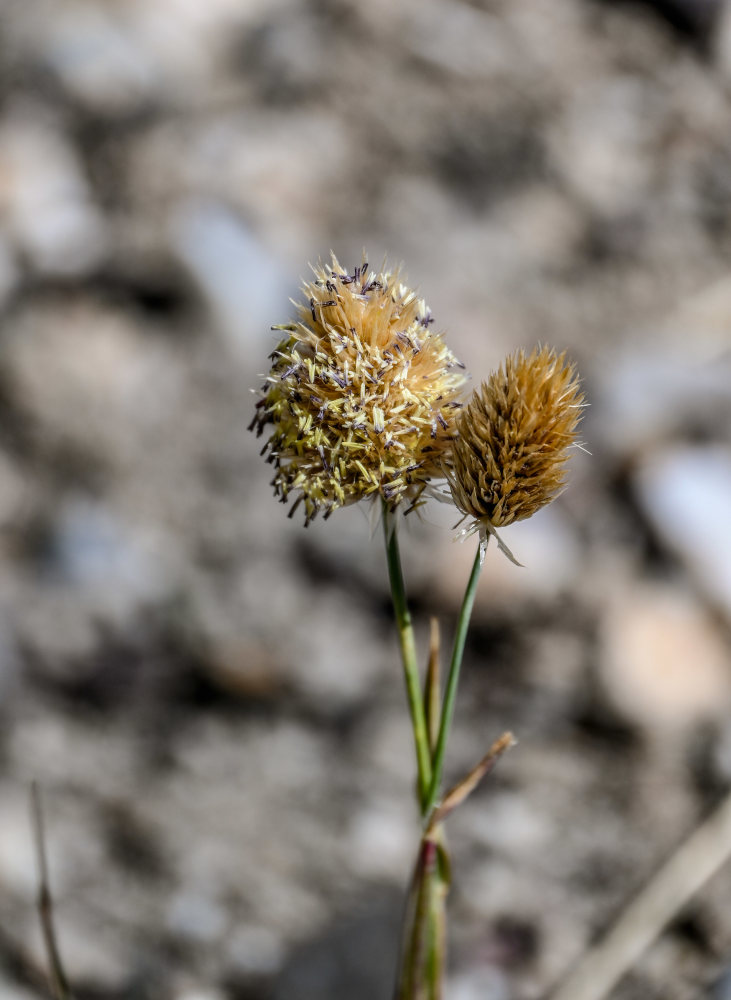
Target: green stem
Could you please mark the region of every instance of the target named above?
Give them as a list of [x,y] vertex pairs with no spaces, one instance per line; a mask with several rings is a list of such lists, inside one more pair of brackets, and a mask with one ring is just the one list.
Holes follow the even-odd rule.
[[448,886],[444,879],[442,857],[444,853],[441,830],[422,838],[407,901],[404,937],[394,1000],[441,1000],[445,957],[445,905]]
[[397,536],[397,522],[391,523],[391,516],[384,502],[383,514],[384,534],[389,577],[398,632],[417,758],[419,798],[422,814],[426,816],[426,804],[432,780],[431,756],[416,651],[413,628],[407,604]]
[[424,815],[429,815],[435,806],[440,790],[447,741],[454,711],[460,671],[467,632],[474,602],[481,569],[481,555],[479,545],[465,592],[459,616],[443,705],[437,742],[432,761],[432,774],[426,802]]

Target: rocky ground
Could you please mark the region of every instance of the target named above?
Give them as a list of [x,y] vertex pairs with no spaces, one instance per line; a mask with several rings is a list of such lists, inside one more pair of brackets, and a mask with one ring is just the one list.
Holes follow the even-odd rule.
[[[401,259],[477,382],[513,347],[550,342],[576,358],[590,403],[569,491],[551,508],[505,533],[525,570],[490,552],[476,608],[448,768],[457,776],[507,727],[521,742],[449,825],[454,864],[449,1000],[532,1000],[543,997],[731,785],[731,9],[718,0],[617,4],[585,0],[371,0],[156,0],[8,0],[0,11],[0,999],[46,997],[27,790],[33,778],[43,787],[59,938],[67,970],[80,1000],[368,1000],[389,995],[402,896],[417,838],[411,749],[379,537],[359,508],[305,530],[274,502],[249,424],[257,378],[308,262],[335,249],[343,261]],[[731,997],[731,869],[720,871],[615,990],[617,1000]],[[448,637],[473,553],[454,541],[442,510],[428,511],[404,535],[408,580],[423,650],[429,614],[439,614]]]

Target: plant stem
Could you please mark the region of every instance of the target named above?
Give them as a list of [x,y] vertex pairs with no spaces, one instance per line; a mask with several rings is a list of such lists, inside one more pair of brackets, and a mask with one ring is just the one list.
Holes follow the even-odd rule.
[[384,535],[388,568],[393,604],[399,636],[400,647],[415,743],[418,772],[419,801],[423,816],[427,815],[426,805],[432,780],[431,755],[412,624],[407,604],[397,536],[397,525],[384,502],[383,513]]
[[458,620],[441,717],[437,742],[432,761],[432,770],[431,781],[426,799],[424,814],[428,816],[434,808],[439,795],[447,741],[454,711],[459,677],[466,637],[481,569],[481,553],[479,545],[465,592]]

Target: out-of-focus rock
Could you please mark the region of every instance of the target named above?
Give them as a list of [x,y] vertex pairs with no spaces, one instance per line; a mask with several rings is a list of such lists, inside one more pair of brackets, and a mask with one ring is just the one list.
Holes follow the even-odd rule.
[[712,34],[724,5],[724,0],[640,0],[640,4],[649,8],[662,18],[680,34],[695,43],[704,44]]
[[271,976],[279,970],[284,959],[283,943],[272,928],[238,923],[228,938],[226,946],[226,958],[228,971],[236,977],[245,976]]
[[469,829],[472,837],[483,846],[507,856],[525,850],[539,852],[544,851],[555,833],[551,823],[535,804],[528,801],[525,796],[508,791],[497,791],[493,788],[486,790],[484,796],[472,803],[454,818],[460,829]]
[[[551,505],[527,520],[500,530],[500,536],[522,566],[517,567],[499,550],[494,539],[490,539],[476,599],[477,609],[488,610],[534,599],[550,601],[575,582],[581,570],[581,550],[575,527],[565,510],[560,505]],[[441,547],[440,556],[431,560],[438,567],[433,586],[449,603],[451,608],[458,608],[467,583],[477,544],[477,535],[455,543],[452,531]]]
[[24,505],[29,499],[32,489],[32,485],[27,476],[23,474],[17,464],[7,455],[0,451],[0,530],[8,531],[22,515]]
[[397,882],[410,867],[415,850],[414,821],[413,809],[410,802],[398,801],[379,801],[369,800],[353,816],[350,824],[347,855],[354,871],[368,873],[369,877],[376,879],[388,878]]
[[192,944],[208,944],[220,938],[228,922],[226,911],[219,901],[209,895],[183,890],[171,899],[169,903],[166,918],[167,927],[175,936]]
[[668,448],[649,455],[636,470],[634,480],[638,498],[647,517],[669,551],[680,557],[691,573],[697,586],[711,598],[727,615],[731,615],[731,531],[729,527],[729,512],[731,508],[731,455],[727,447],[709,446]]
[[27,790],[4,782],[0,789],[2,793],[3,809],[3,822],[0,826],[0,885],[4,893],[15,893],[29,900],[33,898],[37,882],[37,874],[30,831],[29,799]]
[[0,1000],[38,1000],[38,993],[22,987],[16,983],[5,979],[4,976],[0,976]]
[[477,967],[468,971],[454,974],[450,977],[447,987],[450,996],[456,1000],[507,1000],[511,993],[506,976],[499,969],[487,967],[483,968]]
[[731,969],[726,969],[713,985],[708,995],[709,1000],[731,1000]]
[[[19,275],[19,269],[12,250],[5,234],[0,231],[0,305],[3,304],[16,285]],[[3,184],[0,180],[0,190]]]
[[551,155],[557,167],[579,197],[586,200],[598,213],[617,213],[637,205],[652,182],[654,166],[650,151],[660,119],[654,111],[654,98],[651,90],[638,78],[618,76],[609,82],[605,77],[601,85],[585,86],[552,127],[550,137]]
[[407,10],[401,13],[405,41],[412,56],[424,61],[437,69],[472,79],[476,72],[487,79],[503,76],[507,73],[512,61],[521,57],[516,37],[510,32],[504,20],[493,16],[486,10],[465,5],[454,6],[442,0],[429,0],[412,11]]
[[175,994],[175,1000],[226,1000],[226,994],[222,991],[204,987],[198,988],[187,988]]
[[296,604],[306,604],[309,610],[304,612],[309,628],[290,630],[281,636],[281,644],[292,682],[310,700],[321,707],[344,707],[368,698],[381,682],[388,664],[394,663],[397,654],[395,645],[387,644],[371,619],[353,615],[350,595],[344,596],[334,590],[322,590],[313,601],[313,593],[304,589]]
[[171,232],[173,248],[189,268],[208,299],[236,354],[248,359],[265,354],[265,346],[275,346],[275,335],[270,332],[272,324],[288,322],[288,296],[294,292],[294,281],[290,279],[282,265],[235,213],[220,203],[183,203],[172,223]]
[[683,300],[664,320],[642,333],[641,338],[625,345],[609,363],[595,375],[593,404],[599,408],[603,419],[595,421],[594,428],[607,449],[625,456],[649,448],[691,426],[714,438],[727,436],[731,427],[731,352],[729,338],[731,326],[731,280],[723,277]]
[[729,653],[711,618],[691,595],[665,585],[646,585],[641,587],[635,586],[618,597],[605,613],[601,636],[600,676],[605,693],[614,709],[647,731],[660,733],[681,731],[713,718],[722,718],[731,709],[731,677],[728,670]]
[[14,628],[25,649],[34,653],[46,673],[60,679],[87,678],[103,665],[104,658],[92,656],[102,641],[102,633],[107,629],[121,636],[145,607],[163,598],[171,583],[171,551],[161,537],[123,522],[109,508],[82,500],[67,500],[59,509],[49,529],[44,551],[34,554],[22,580],[9,597]]
[[[87,983],[92,987],[105,992],[121,991],[131,978],[136,966],[134,949],[130,942],[125,942],[118,933],[114,922],[99,920],[90,912],[81,916],[70,907],[63,907],[63,921],[58,920],[59,907],[55,913],[60,952],[63,956],[64,967],[73,969],[76,981]],[[45,968],[47,955],[39,927],[33,935],[32,948],[35,962],[39,968]]]
[[7,217],[9,233],[39,272],[55,275],[76,275],[88,273],[104,258],[108,245],[108,236],[103,218],[93,199],[74,149],[61,130],[59,123],[31,103],[17,103],[8,110],[0,123],[0,208]]
[[720,778],[725,785],[731,785],[731,722],[725,722],[720,728],[717,739],[712,748],[711,766],[713,770]]
[[[86,457],[86,472],[92,478],[95,461],[110,471],[140,474],[140,440],[147,441],[143,454],[152,458],[158,467],[163,457],[174,452],[175,444],[165,426],[177,409],[185,375],[181,359],[168,342],[151,336],[133,316],[82,297],[62,309],[58,301],[21,311],[7,330],[3,360],[24,409],[35,421],[42,448],[75,448]],[[151,443],[156,432],[166,444],[161,455],[153,452]]]
[[10,696],[22,677],[22,661],[17,646],[15,633],[4,614],[0,614],[0,716],[2,712],[2,708],[8,704]]
[[723,432],[731,423],[731,355],[715,357],[706,361],[699,360],[696,354],[691,361],[686,351],[681,354],[665,352],[659,345],[654,352],[634,349],[626,353],[601,375],[596,402],[601,408],[603,420],[596,422],[596,430],[607,448],[624,456],[652,447],[678,432],[690,422],[709,431]]
[[42,20],[36,40],[42,59],[56,76],[68,94],[83,107],[97,114],[114,115],[133,112],[145,104],[161,87],[159,67],[135,34],[132,26],[113,9],[71,2],[55,16]]
[[100,606],[107,603],[118,611],[132,603],[161,596],[165,589],[165,558],[161,547],[151,538],[135,532],[115,518],[110,509],[84,501],[65,503],[55,521],[52,561],[48,568],[51,577],[81,592],[94,593],[100,600]]
[[731,6],[725,4],[722,9],[720,16],[719,23],[715,39],[715,53],[718,64],[726,79],[731,79]]
[[296,949],[278,977],[272,994],[273,1000],[289,1000],[295,996],[300,1000],[320,1000],[324,997],[347,997],[351,1000],[368,1000],[388,993],[392,988],[397,959],[401,905],[390,893],[378,897],[369,905],[360,904],[355,912],[339,918],[316,937]]

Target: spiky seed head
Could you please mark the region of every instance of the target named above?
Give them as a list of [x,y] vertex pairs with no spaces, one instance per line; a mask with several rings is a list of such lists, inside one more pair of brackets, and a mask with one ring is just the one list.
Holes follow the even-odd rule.
[[535,349],[528,356],[521,350],[510,356],[472,396],[457,418],[458,438],[453,447],[453,467],[449,474],[452,496],[457,507],[472,520],[472,527],[487,530],[527,518],[554,499],[565,484],[565,465],[569,448],[575,443],[583,399],[574,365],[567,362],[566,355],[544,347]]
[[263,452],[276,469],[272,484],[281,501],[295,500],[289,516],[302,501],[307,524],[321,510],[327,517],[334,509],[368,497],[382,496],[393,510],[404,501],[417,502],[427,482],[451,466],[450,452],[465,379],[463,368],[432,326],[431,312],[417,294],[400,282],[400,271],[375,273],[365,260],[351,272],[346,272],[333,254],[331,264],[314,267],[314,279],[302,285],[303,302],[296,303],[297,321],[279,328],[287,332],[272,355],[273,364],[261,391],[252,427],[259,434],[270,430]]

